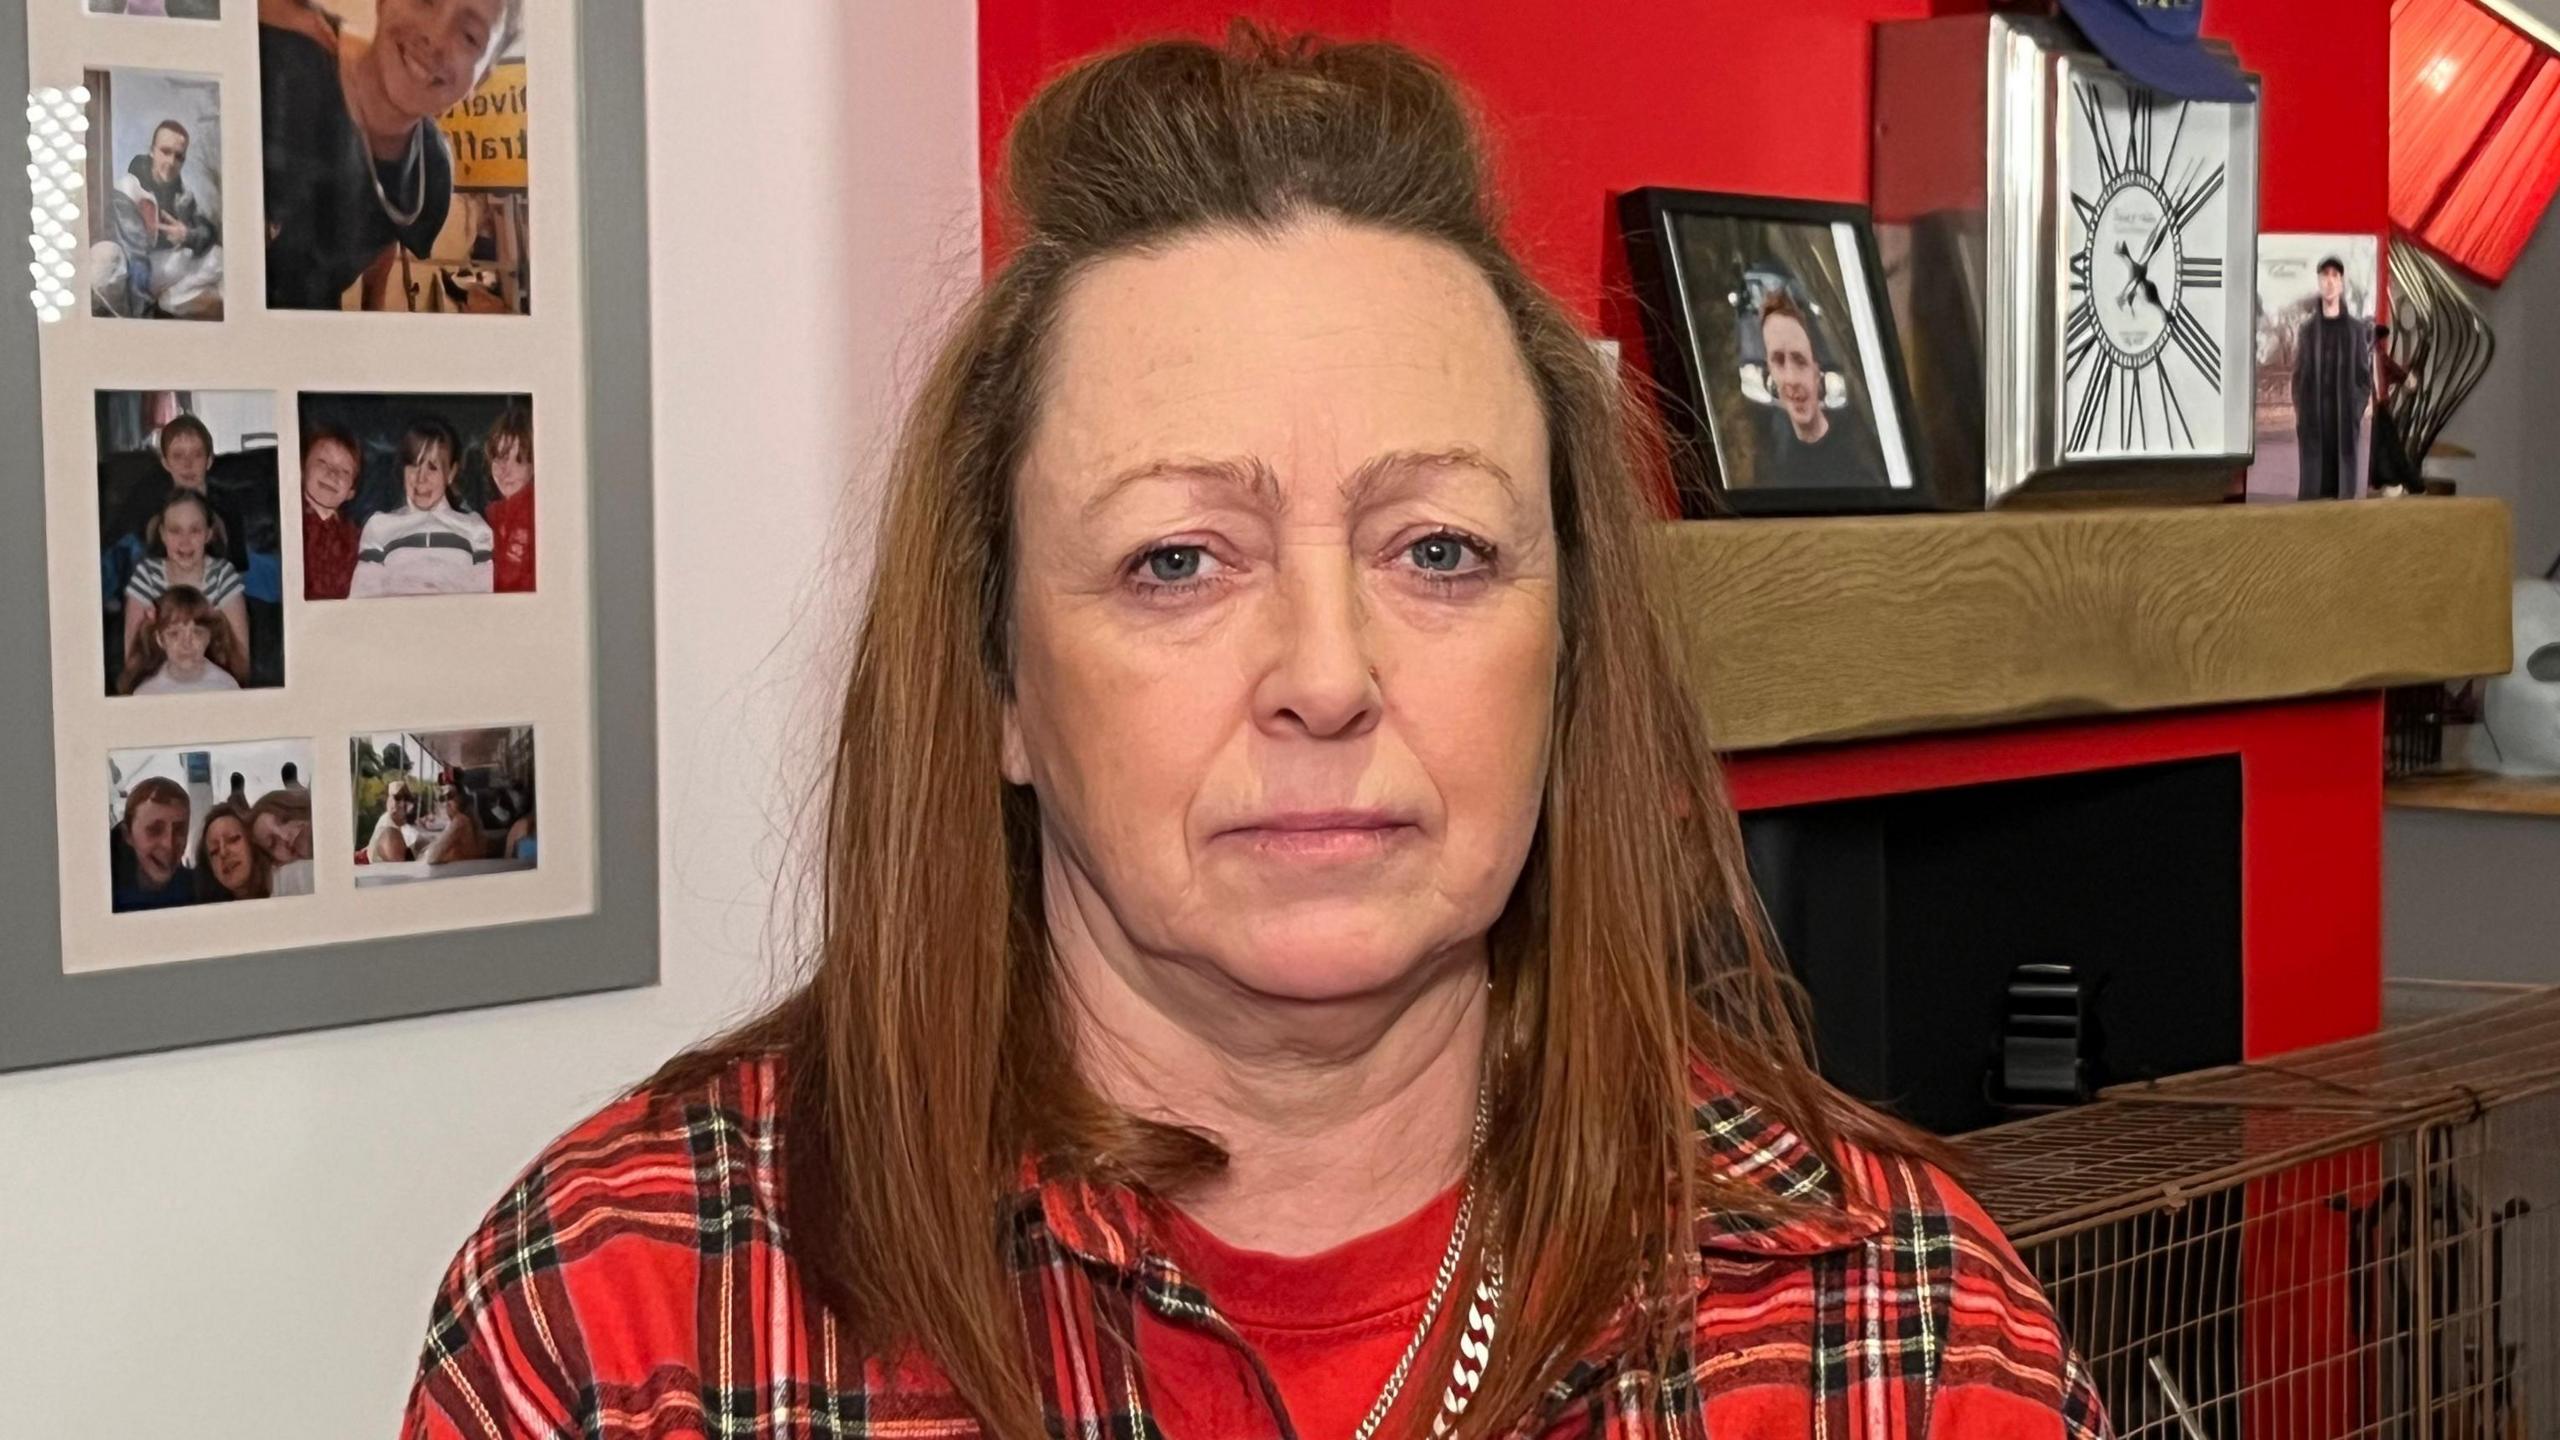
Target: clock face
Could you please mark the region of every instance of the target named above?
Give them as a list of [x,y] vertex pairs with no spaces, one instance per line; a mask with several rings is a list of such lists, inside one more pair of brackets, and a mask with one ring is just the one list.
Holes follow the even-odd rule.
[[2065,460],[2223,455],[2246,447],[2249,437],[2229,435],[2227,387],[2245,381],[2225,354],[2229,302],[2225,273],[2231,231],[2232,106],[2174,100],[2106,75],[2076,73],[2069,79],[2063,181],[2072,201],[2063,236],[2062,422]]

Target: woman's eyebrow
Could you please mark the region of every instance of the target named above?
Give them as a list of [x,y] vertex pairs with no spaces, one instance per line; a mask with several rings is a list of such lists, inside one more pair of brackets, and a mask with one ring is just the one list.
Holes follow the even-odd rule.
[[1155,479],[1189,479],[1230,487],[1262,509],[1277,513],[1287,508],[1282,486],[1276,472],[1259,457],[1218,458],[1188,456],[1152,459],[1114,473],[1083,507],[1084,518],[1091,520],[1123,492],[1136,484]]
[[1519,497],[1517,485],[1508,471],[1484,451],[1468,444],[1437,449],[1411,449],[1386,452],[1365,462],[1343,481],[1342,494],[1352,508],[1378,500],[1380,491],[1397,482],[1411,483],[1450,469],[1473,469],[1498,483],[1515,504]]
[[[1259,457],[1185,457],[1152,459],[1114,473],[1084,505],[1084,515],[1089,520],[1132,485],[1155,479],[1188,479],[1232,488],[1259,508],[1275,514],[1287,510],[1286,492],[1275,470]],[[1494,480],[1516,501],[1518,489],[1510,472],[1478,447],[1463,445],[1434,449],[1405,449],[1382,453],[1362,463],[1341,483],[1344,500],[1355,507],[1376,500],[1381,489],[1450,469],[1473,469]]]

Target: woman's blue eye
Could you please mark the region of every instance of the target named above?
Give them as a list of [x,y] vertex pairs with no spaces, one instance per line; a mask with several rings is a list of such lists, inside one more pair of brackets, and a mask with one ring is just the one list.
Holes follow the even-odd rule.
[[1150,577],[1160,583],[1177,584],[1197,577],[1203,555],[1202,546],[1173,546],[1159,549],[1150,554],[1146,561]]
[[1429,536],[1414,543],[1409,552],[1420,567],[1427,571],[1442,573],[1455,573],[1466,561],[1466,545],[1453,536]]

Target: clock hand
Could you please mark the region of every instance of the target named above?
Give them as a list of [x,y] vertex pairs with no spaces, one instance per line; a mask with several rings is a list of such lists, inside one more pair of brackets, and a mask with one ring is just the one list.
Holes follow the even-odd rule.
[[2164,213],[2154,230],[2137,269],[2147,270],[2148,265],[2168,236],[2169,230],[2169,216]]

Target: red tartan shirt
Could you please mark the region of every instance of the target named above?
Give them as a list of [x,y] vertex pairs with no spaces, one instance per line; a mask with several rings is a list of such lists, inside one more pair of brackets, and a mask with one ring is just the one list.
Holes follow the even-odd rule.
[[[800,1282],[780,1204],[777,1062],[755,1060],[690,1093],[625,1097],[556,1140],[496,1204],[456,1257],[431,1308],[429,1331],[401,1432],[407,1440],[831,1436],[971,1437],[981,1432],[935,1365],[917,1353],[864,1353]],[[1607,1342],[1579,1360],[1514,1433],[1549,1440],[1707,1433],[1721,1440],[2102,1440],[2110,1433],[2095,1393],[2033,1280],[1981,1209],[1940,1173],[1916,1162],[1851,1150],[1836,1170],[1741,1095],[1705,1085],[1695,1113],[1708,1165],[1718,1174],[1814,1206],[1803,1218],[1779,1224],[1720,1210],[1699,1217],[1701,1264],[1694,1342],[1668,1382],[1654,1386],[1627,1345]],[[1155,1243],[1136,1195],[1053,1178],[1016,1196],[1012,1222],[1028,1325],[1048,1341],[1034,1357],[1053,1435],[1162,1435],[1154,1388],[1183,1381],[1148,1373],[1134,1317],[1185,1325],[1231,1344],[1244,1365],[1261,1368],[1216,1306]],[[1269,1409],[1256,1434],[1295,1437],[1288,1415]]]

